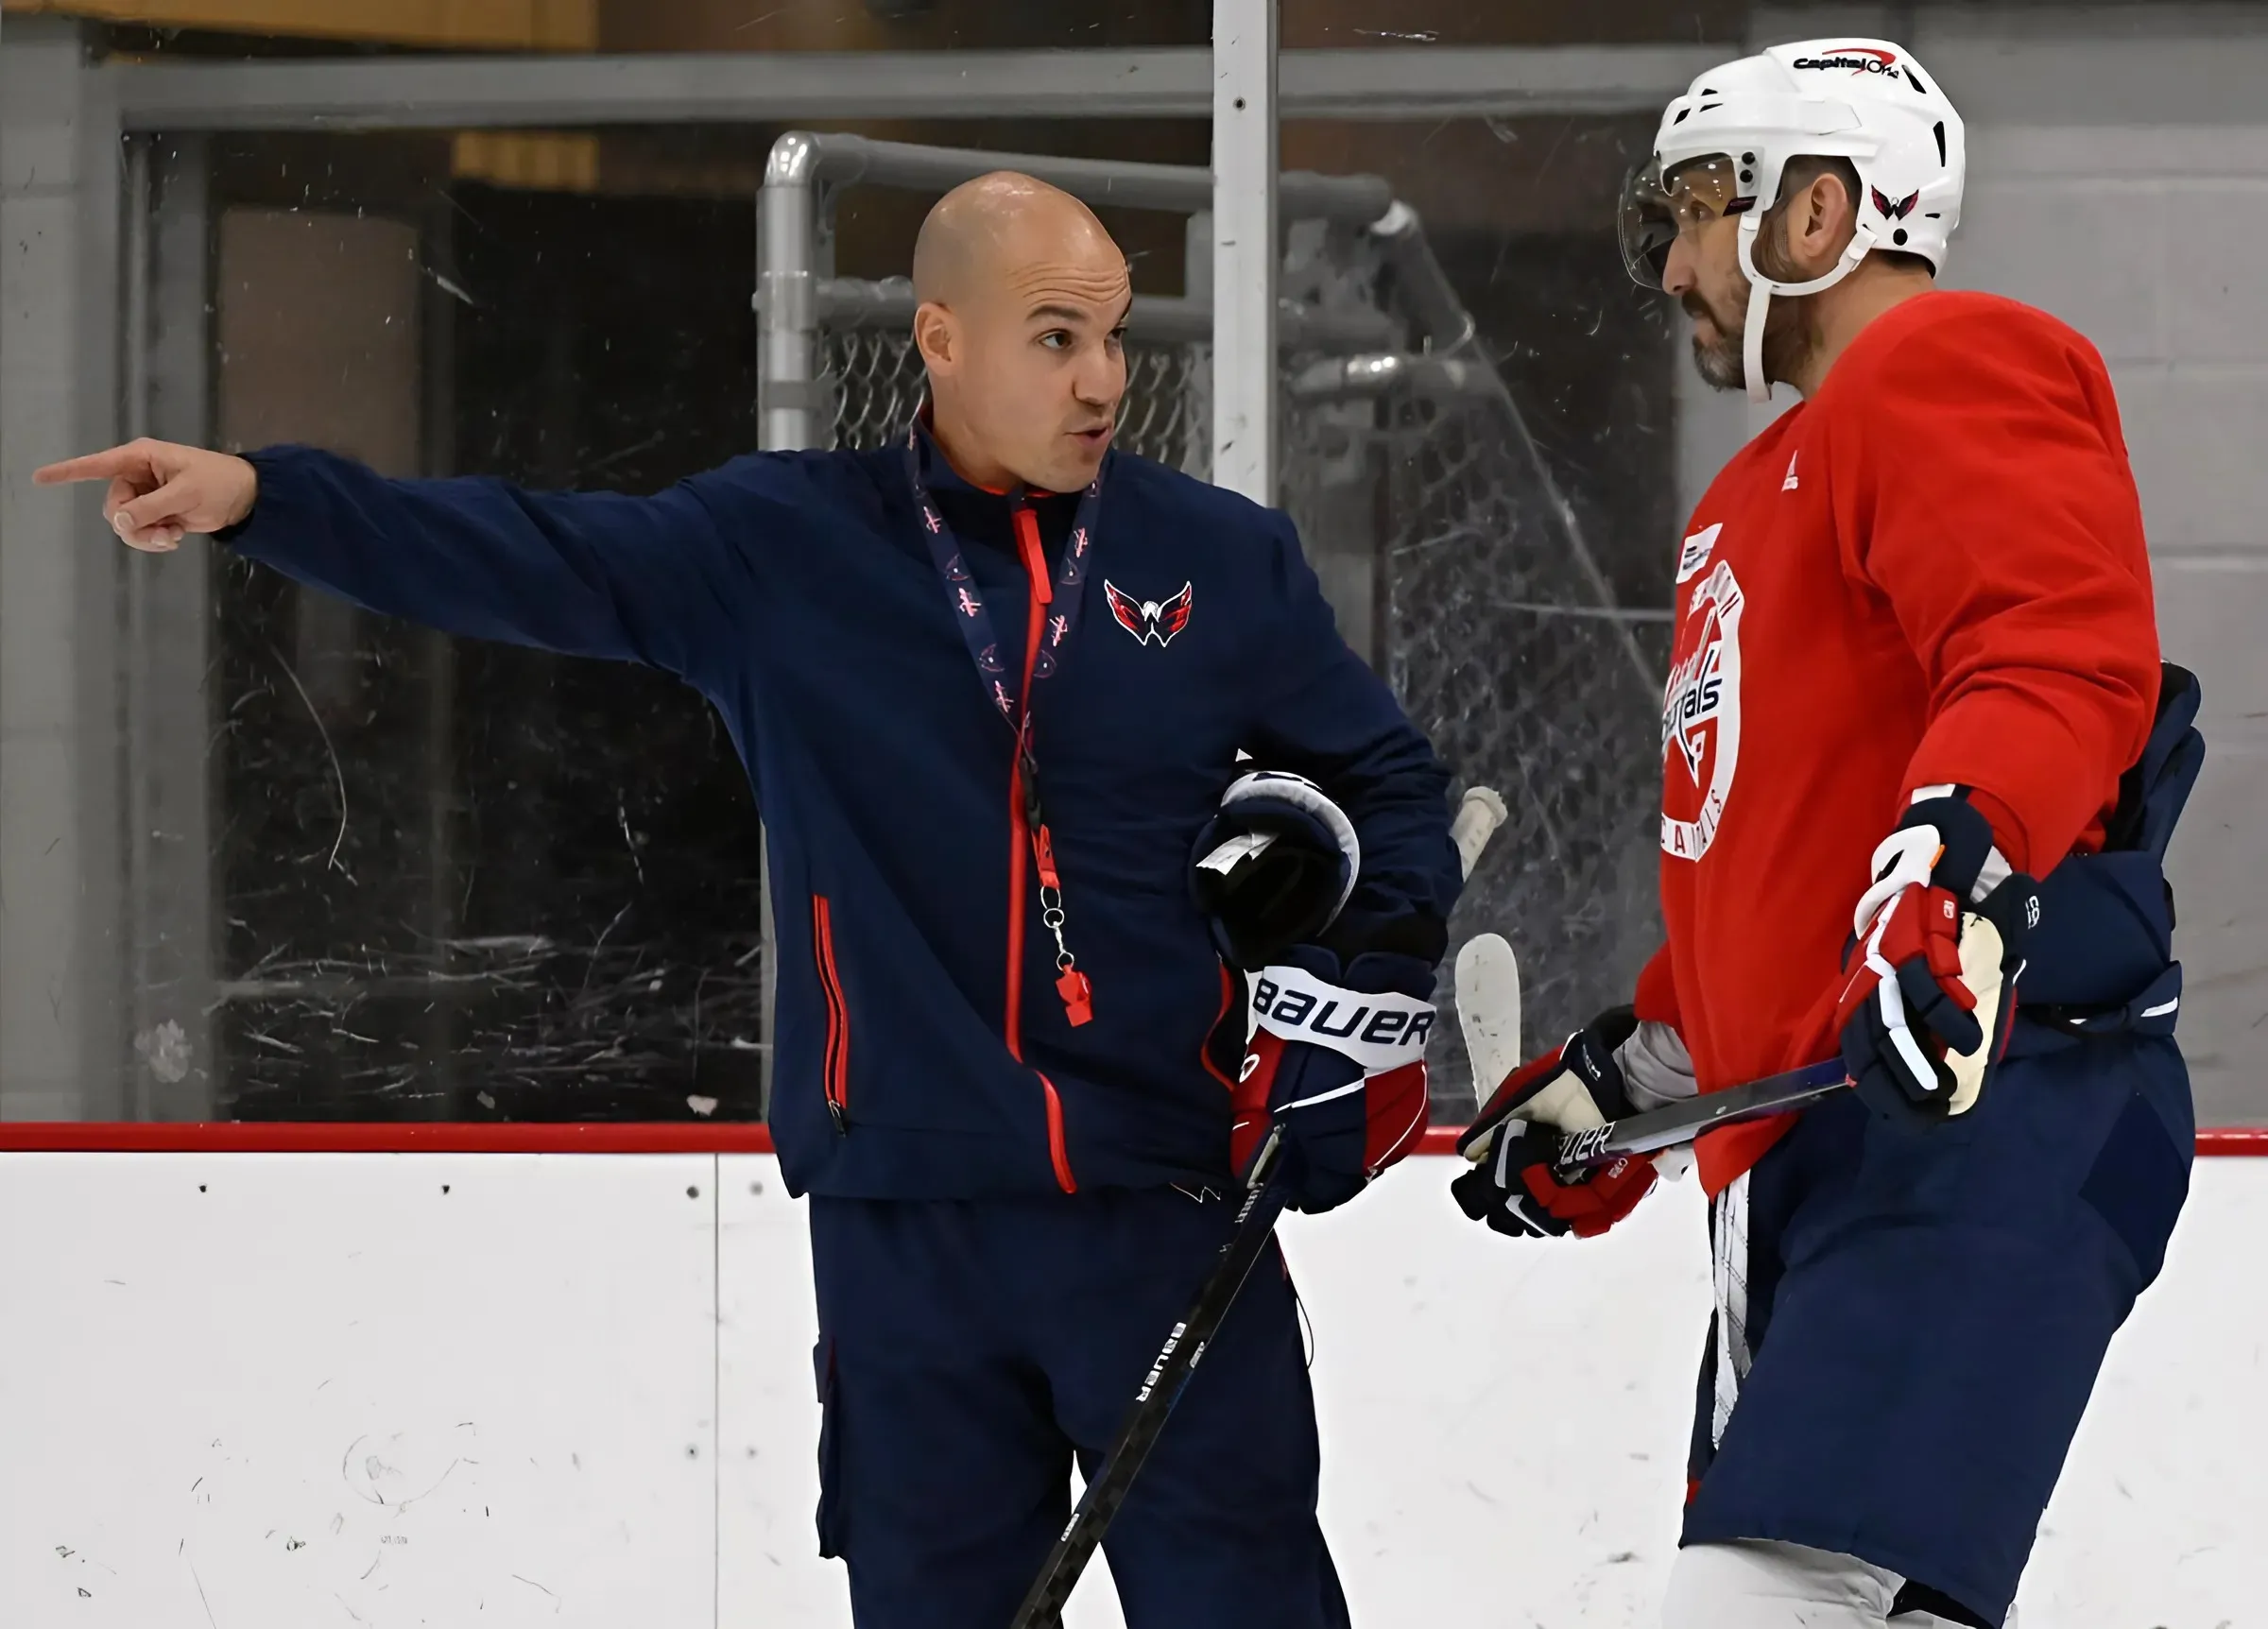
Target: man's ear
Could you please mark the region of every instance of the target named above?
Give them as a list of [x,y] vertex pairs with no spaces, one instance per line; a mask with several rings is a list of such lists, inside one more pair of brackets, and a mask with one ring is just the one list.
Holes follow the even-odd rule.
[[929,371],[950,373],[961,359],[957,322],[946,306],[935,301],[925,301],[918,307],[914,317],[913,333],[919,352]]
[[1805,267],[1807,278],[1824,275],[1836,262],[1855,233],[1858,200],[1848,194],[1840,177],[1825,172],[1814,178],[1808,187],[1802,209],[1790,212],[1791,222],[1800,220],[1804,228],[1802,244],[1790,246]]

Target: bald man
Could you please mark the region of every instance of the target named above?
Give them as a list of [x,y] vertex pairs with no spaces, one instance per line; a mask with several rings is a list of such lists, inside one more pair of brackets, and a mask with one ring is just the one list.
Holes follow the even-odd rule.
[[[747,767],[767,829],[779,964],[772,1130],[790,1190],[807,1193],[818,1305],[822,1552],[845,1558],[861,1629],[1003,1629],[1067,1516],[1074,1455],[1091,1466],[1229,1225],[1224,1192],[1270,1116],[1283,1125],[1294,1204],[1326,1209],[1406,1149],[1423,1118],[1422,1022],[1458,879],[1440,764],[1378,680],[1342,642],[1286,517],[1144,459],[1112,450],[1131,290],[1124,256],[1083,204],[1027,177],[996,173],[954,190],[921,230],[915,328],[931,400],[888,449],[747,455],[650,497],[527,492],[491,479],[387,480],[347,459],[299,447],[235,456],[145,440],[42,472],[42,480],[108,480],[105,514],[129,545],[166,551],[201,533],[306,585],[453,633],[664,668],[716,705]],[[1256,1272],[1111,1530],[1106,1552],[1132,1629],[1342,1625],[1348,1614],[1315,1517],[1318,1441],[1289,1277]],[[1255,936],[1217,893],[1211,921],[1192,887],[1192,854],[1271,818],[1277,851],[1319,852],[1334,909]],[[1263,1030],[1247,1060],[1241,985],[1215,944],[1276,981],[1371,1011],[1370,1049]],[[1239,777],[1239,752],[1288,776]]]

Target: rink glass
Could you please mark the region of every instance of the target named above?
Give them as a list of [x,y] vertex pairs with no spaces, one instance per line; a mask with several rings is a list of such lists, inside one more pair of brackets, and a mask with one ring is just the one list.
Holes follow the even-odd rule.
[[[11,509],[0,642],[7,658],[0,1116],[100,1119],[748,1120],[761,1112],[765,1036],[760,827],[744,774],[707,705],[664,676],[445,638],[343,606],[207,547],[130,558],[109,543],[87,501]],[[524,111],[523,74],[595,54],[817,64],[1039,47],[1132,53],[1204,44],[1211,6],[892,0],[779,7],[730,0],[601,0],[523,9],[544,37],[363,39],[91,26],[43,85],[83,75],[76,125],[19,100],[9,129],[49,172],[101,113],[94,70],[345,60],[358,72],[417,72],[433,52],[482,53],[499,111],[414,129],[433,85],[342,122],[306,105],[128,129],[73,260],[46,216],[10,295],[77,347],[70,369],[11,361],[11,468],[133,431],[231,446],[311,439],[399,472],[649,491],[759,445],[756,194],[771,142],[790,126],[924,143],[1202,166],[1210,136],[1203,105],[1160,113],[1098,94],[1062,118],[1018,111],[1046,81],[1035,71],[953,115],[898,106],[728,118],[689,90],[611,123]],[[1280,489],[1349,637],[1431,731],[1457,783],[1497,785],[1514,812],[1460,905],[1452,936],[1504,932],[1528,966],[1529,1040],[1541,1043],[1619,999],[1652,945],[1658,694],[1679,526],[1753,420],[1692,377],[1681,315],[1617,269],[1731,202],[1711,167],[1644,175],[1661,103],[1746,44],[1752,9],[1741,3],[1510,6],[1321,0],[1282,8],[1283,50],[1374,52],[1335,94],[1293,105],[1305,69],[1286,57],[1283,168],[1376,176],[1420,217],[1453,320],[1348,245],[1284,221],[1286,293],[1384,314],[1415,367],[1376,391],[1314,387],[1346,346],[1285,349]],[[2162,71],[2131,14],[2085,5],[1922,9],[1915,25],[1973,128],[1970,189],[1948,279],[2040,302],[2088,334],[2112,364],[2149,517],[2166,649],[2204,677],[2212,759],[2173,860],[2192,991],[2185,1025],[2208,1123],[2263,1118],[2245,1063],[2268,1005],[2259,810],[2268,807],[2268,696],[2243,631],[2262,620],[2259,336],[2243,278],[2249,240],[2177,256],[2149,225],[2181,188],[2222,200],[2196,219],[2242,222],[2259,114],[2237,91]],[[828,440],[862,445],[898,424],[916,383],[902,333],[835,321],[818,336]],[[1126,444],[1201,471],[1211,358],[1185,334],[1136,345]],[[834,200],[833,273],[848,281],[903,275],[923,198],[861,186]],[[1190,222],[1167,212],[1107,209],[1143,295],[1194,298]],[[1435,1061],[1437,1120],[1469,1110],[1451,1020]],[[69,23],[9,14],[11,54]],[[514,8],[417,8],[436,28]]]

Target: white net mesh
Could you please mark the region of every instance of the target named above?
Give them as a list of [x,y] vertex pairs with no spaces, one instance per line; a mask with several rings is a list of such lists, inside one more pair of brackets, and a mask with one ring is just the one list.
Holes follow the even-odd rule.
[[[1452,946],[1480,932],[1503,932],[1521,954],[1529,1047],[1571,1030],[1602,1005],[1626,998],[1632,976],[1658,938],[1653,884],[1658,780],[1658,689],[1500,380],[1468,366],[1461,388],[1448,389],[1418,369],[1406,384],[1373,399],[1285,401],[1282,500],[1310,545],[1363,550],[1372,636],[1379,666],[1464,787],[1483,783],[1500,790],[1511,814],[1469,883],[1451,926]],[[905,333],[862,327],[825,334],[822,352],[837,446],[878,447],[902,426],[919,398],[920,366]],[[1207,471],[1206,347],[1132,343],[1120,446],[1202,475]],[[1446,977],[1432,1069],[1438,1116],[1469,1113],[1473,1093]]]

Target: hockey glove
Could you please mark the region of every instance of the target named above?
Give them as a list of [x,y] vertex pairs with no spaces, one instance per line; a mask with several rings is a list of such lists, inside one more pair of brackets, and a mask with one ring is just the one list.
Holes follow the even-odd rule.
[[1340,1206],[1415,1146],[1427,1122],[1426,1040],[1435,1019],[1433,964],[1418,956],[1380,951],[1360,954],[1342,971],[1334,953],[1303,945],[1255,976],[1252,1006],[1255,1027],[1235,1089],[1231,1154],[1233,1169],[1244,1175],[1272,1123],[1282,1130],[1276,1177],[1293,1209],[1314,1213]]
[[1231,783],[1196,842],[1192,873],[1192,894],[1223,959],[1240,969],[1258,972],[1294,947],[1319,941],[1352,894],[1362,863],[1359,840],[1349,817],[1317,785],[1302,777],[1280,771],[1256,771]]
[[1656,1182],[1653,1160],[1636,1156],[1565,1180],[1551,1166],[1562,1134],[1595,1126],[1633,1112],[1618,1052],[1641,1028],[1631,1008],[1606,1011],[1559,1047],[1521,1066],[1501,1081],[1457,1146],[1475,1167],[1452,1182],[1452,1192],[1468,1216],[1511,1237],[1597,1236],[1626,1216]]
[[1990,824],[1958,788],[1926,788],[1873,856],[1874,882],[1858,903],[1836,1018],[1844,1058],[1860,1097],[1879,1115],[1918,1123],[1939,1123],[1974,1107],[2006,1045],[2025,937],[2039,917],[2036,888],[2031,877],[2013,871],[1994,843]]

